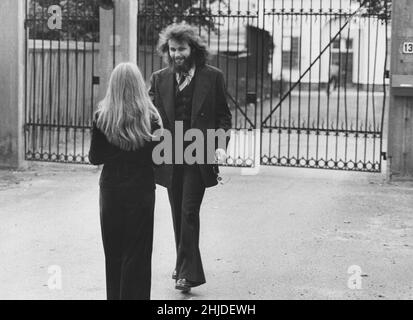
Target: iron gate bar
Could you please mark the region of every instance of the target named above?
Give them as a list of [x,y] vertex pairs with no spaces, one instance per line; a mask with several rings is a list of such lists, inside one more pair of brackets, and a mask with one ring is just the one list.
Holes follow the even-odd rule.
[[58,90],[58,95],[57,102],[58,100],[57,111],[57,147],[56,154],[59,155],[60,153],[60,116],[61,116],[60,112],[60,108],[61,98],[60,100],[61,92],[61,81],[60,77],[61,69],[61,55],[60,57],[61,51],[61,44],[59,40],[58,43]]
[[[332,45],[328,46],[329,51],[328,54],[328,79],[332,78],[331,77],[331,46]],[[327,129],[328,127],[330,112],[330,96],[328,93],[327,98],[327,120],[326,118],[327,125]],[[325,158],[326,159],[328,159],[329,136],[329,131],[328,133],[327,131],[326,138]],[[329,19],[329,36],[331,40],[331,34],[332,30],[331,25],[331,20],[333,19]],[[330,9],[331,11],[332,1],[332,0],[330,0]],[[341,35],[341,32],[338,34]]]
[[[317,128],[319,128],[320,120],[321,99],[320,97],[321,93],[321,87],[319,84],[318,89],[318,103],[317,108],[318,106],[317,113]],[[322,49],[322,20],[321,18],[319,19],[320,23],[320,29],[319,34],[320,38],[319,45],[319,50],[321,53]],[[319,157],[319,135],[317,135],[316,146],[316,159],[320,158]],[[318,83],[322,82],[321,81],[321,71],[322,73],[321,66],[321,62],[320,60],[319,66]],[[320,13],[322,10],[322,1],[320,0]],[[320,58],[318,57],[315,59],[317,60]],[[321,59],[321,54],[320,57]]]
[[[259,41],[259,36],[257,33],[255,46],[257,49],[257,57],[255,60],[255,71],[256,69],[255,76],[255,92],[258,92],[258,69],[259,63],[258,65],[259,59],[258,51]],[[255,127],[257,126],[257,114],[256,110],[257,106],[257,101],[255,101],[254,123]],[[257,5],[257,17],[259,16],[260,8],[260,0],[258,0]],[[258,17],[256,20],[256,30],[260,30],[260,26],[259,19]],[[264,30],[264,27],[265,19],[263,15],[263,25],[262,29]],[[264,35],[262,41],[262,48],[264,44]],[[261,69],[261,75],[263,78],[263,72]],[[264,90],[261,90],[261,98],[262,96],[262,91]],[[263,63],[262,68],[263,70],[264,65]],[[263,85],[263,82],[261,82],[261,85]],[[261,100],[261,106],[262,104],[262,98]],[[247,96],[248,94],[248,89],[247,91]],[[263,51],[262,54],[264,53]]]
[[[264,91],[265,90],[261,89],[260,104],[260,117],[259,121],[260,127],[262,122],[264,106]],[[264,48],[265,48],[264,44],[265,40],[263,35],[261,43],[261,49],[262,55],[261,59],[262,63],[262,69],[264,69],[264,57],[265,53]],[[260,130],[260,143],[259,148],[260,160],[263,148],[262,130]],[[262,70],[261,75],[261,87],[265,86],[264,85],[264,73]],[[265,30],[265,14],[263,14],[262,29]],[[263,0],[263,13],[265,12],[266,2],[266,0]],[[271,86],[272,88],[272,83],[273,81],[271,79]],[[258,28],[258,24],[257,22],[257,26]]]
[[[49,124],[53,123],[52,122],[52,77],[52,50],[51,39],[49,42],[49,120]],[[51,148],[51,141],[52,139],[51,130],[49,130],[49,148],[48,153],[50,154],[52,153]]]
[[[282,70],[283,60],[283,56],[282,49],[284,46],[284,19],[281,19],[281,46],[280,63],[281,67],[280,76],[280,88],[279,93],[280,97],[282,97],[283,87],[283,83],[282,78],[283,74]],[[281,135],[278,135],[278,158],[282,157],[281,156]],[[282,115],[282,108],[279,108],[279,124],[281,127]],[[271,103],[271,109],[270,118],[274,112],[273,111],[274,109],[272,105],[272,100]],[[284,10],[284,0],[282,0],[282,6]],[[263,127],[263,125],[261,122],[261,127]],[[274,30],[273,33],[274,35]]]
[[[386,45],[385,48],[385,53],[384,68],[386,72],[387,70],[388,58],[388,27],[387,29],[388,23],[388,10],[387,12],[388,4],[388,0],[384,0],[384,15],[385,19],[384,20],[386,25],[385,32]],[[383,101],[381,123],[381,127],[380,131],[383,132],[384,126],[384,119],[386,107],[386,103],[385,102],[387,97],[387,93],[385,89],[384,92],[384,96]],[[380,143],[380,163],[382,162],[382,158],[386,159],[386,153],[383,152],[383,138],[381,138]],[[385,87],[386,83],[386,73],[385,71],[383,78],[383,87]]]
[[265,124],[273,113],[279,108],[284,100],[289,96],[290,96],[290,92],[294,90],[295,88],[314,65],[320,58],[323,54],[340,34],[355,15],[360,11],[362,7],[360,6],[350,17],[337,33],[330,41],[327,45],[320,53],[317,57],[310,65],[306,70],[294,84],[293,86],[290,86],[290,90],[283,96],[281,100],[271,112],[264,120],[264,126],[262,127],[268,128]]
[[[270,94],[270,101],[271,101],[270,105],[270,109],[272,110],[273,92],[274,88],[273,83],[274,85],[274,82],[271,75]],[[261,128],[260,133],[261,131],[260,142],[260,158],[263,153],[263,132]],[[263,121],[263,100],[262,98],[261,108],[260,123],[260,128]],[[272,20],[271,30],[271,34],[274,34],[275,24],[275,19]],[[270,133],[269,141],[270,139],[269,146],[269,154],[271,154],[272,142],[272,136]],[[274,44],[273,44],[270,49],[270,57],[273,57],[274,53]],[[274,64],[273,59],[270,59],[270,62],[271,70],[273,70]],[[275,0],[273,0],[272,5],[273,3],[273,7],[275,7]],[[264,18],[265,16],[265,4],[264,6]],[[271,119],[272,121],[272,116]]]
[[[290,19],[290,40],[289,47],[290,45],[289,58],[289,92],[291,92],[292,88],[291,84],[292,80],[292,64],[293,40],[293,36],[292,38],[293,32],[293,19]],[[291,106],[292,108],[291,101],[291,95],[289,95],[288,100],[289,100],[288,107],[288,117],[289,127],[291,124]],[[288,136],[288,144],[287,157],[290,158],[291,136],[291,132],[287,130]]]
[[[358,37],[358,64],[357,83],[357,105],[356,124],[356,128],[358,128],[359,116],[359,110],[360,104],[359,106],[360,96],[360,70],[361,56],[360,52],[361,42],[361,20],[359,20]],[[358,154],[358,136],[356,136],[355,159],[357,162]]]
[[[78,49],[78,35],[76,32],[75,39],[75,44],[76,48],[75,53],[75,62],[76,66],[75,79],[75,86],[76,84],[75,95],[77,98],[78,94],[78,79],[79,81],[78,74],[78,69],[77,67],[79,63]],[[75,102],[75,110],[74,117],[72,121],[72,125],[77,123],[78,103],[78,99],[76,99]],[[76,155],[76,145],[77,147],[76,140],[77,136],[76,135],[76,130],[73,130],[74,146],[74,150],[73,154]],[[76,16],[78,16],[78,0],[76,0]],[[115,24],[116,23],[112,24],[115,25]]]
[[234,104],[236,108],[236,110],[240,110],[238,111],[244,116],[246,123],[247,121],[254,130],[256,127],[256,125],[250,120],[248,116],[242,109],[239,105],[239,104],[229,92],[227,90],[227,96]]
[[[33,103],[33,114],[32,112],[33,119],[31,119],[35,122],[37,121],[36,114],[37,116],[36,111],[37,111],[35,106],[36,96],[36,91],[34,88],[33,93],[34,100]],[[37,71],[36,64],[33,64],[33,87],[35,87],[34,81],[35,82],[36,81]],[[32,133],[32,146],[33,148],[37,147],[36,143],[36,139],[37,133],[36,130],[33,135]],[[34,49],[33,56],[33,60],[35,60],[36,42],[34,42]],[[37,35],[36,21],[36,17],[35,20],[34,34]],[[36,11],[36,3],[34,7]]]
[[[249,54],[247,53],[246,73],[245,90],[247,92],[248,92],[249,76]],[[246,47],[249,48],[250,46],[250,36],[249,38],[247,34],[246,43]],[[246,0],[248,1],[247,8],[248,11],[250,7],[250,0]],[[248,118],[244,118],[244,127],[246,127],[247,119]],[[219,37],[219,32],[218,34],[218,52],[220,51],[219,48],[219,42],[220,44]],[[244,105],[245,113],[247,113],[247,104]],[[247,25],[249,25],[250,21],[248,16],[247,19]],[[221,3],[222,2],[219,2],[219,7]],[[218,69],[219,67],[219,61],[218,63]],[[247,51],[248,53],[248,48]],[[244,147],[245,149],[245,144]]]
[[[366,101],[366,111],[365,122],[367,126],[368,120],[369,102],[369,94],[370,86],[369,82],[370,72],[370,63],[367,63],[367,82]],[[366,150],[367,144],[367,137],[365,137],[364,140],[364,162],[366,162],[367,156]],[[371,33],[371,29],[370,16],[368,19],[368,42],[370,42]],[[370,44],[367,49],[368,53],[367,55],[370,56]],[[373,116],[373,120],[374,122],[374,118]],[[374,144],[374,139],[373,142]]]
[[[28,28],[26,19],[28,15],[28,0],[25,0],[24,5],[25,3],[25,11],[24,32],[24,38],[25,46],[24,44],[25,54],[25,66],[24,70],[25,78],[24,90],[25,94],[24,99],[24,119],[27,120],[28,106],[27,108],[28,102],[27,103],[28,99],[27,100],[28,92],[27,88],[28,86],[28,72],[27,68],[28,56]],[[28,148],[27,137],[27,131],[26,122],[25,120],[24,129],[24,147],[25,153]]]
[[[298,104],[298,123],[300,123],[301,117],[301,82],[298,87],[299,87]],[[301,136],[299,134],[297,137],[298,142],[297,143],[297,154],[299,154],[300,146],[300,140]],[[299,43],[300,43],[299,50],[298,50],[300,57],[302,53],[302,37],[300,36]],[[298,64],[298,72],[301,73],[302,61],[302,59],[299,59]],[[302,34],[302,16],[300,16],[300,35]],[[302,0],[300,1],[301,5],[301,9],[303,4]],[[291,57],[292,55],[292,51],[294,50],[291,50]],[[292,57],[291,60],[292,62]]]
[[[312,51],[313,23],[313,17],[314,16],[310,15],[310,35],[309,54],[309,61],[312,61]],[[309,90],[308,100],[307,119],[307,123],[310,123],[310,119],[311,101],[311,90]],[[310,70],[309,73],[309,88],[311,88],[312,84],[312,70]],[[308,135],[307,133],[307,146],[309,145],[310,137],[309,133]],[[310,12],[314,11],[313,10],[312,5],[313,7],[313,3],[311,0],[310,5]],[[307,147],[307,151],[306,156],[308,160],[309,157],[309,147]]]
[[[375,80],[373,83],[372,90],[372,94],[373,96],[372,101],[373,115],[377,114],[376,113],[375,102],[374,98],[375,86]],[[379,37],[378,39],[379,26],[380,25],[376,24],[376,29],[375,48],[375,52],[377,52],[378,48],[378,43]],[[377,55],[375,55],[374,65],[373,74],[373,79],[375,79],[376,75],[376,71]],[[376,143],[377,142],[373,141],[374,145],[373,146],[373,163],[375,160],[375,155]],[[376,120],[374,115],[373,120],[373,126],[375,129],[376,125]]]
[[[42,42],[41,62],[42,69],[41,78],[42,83],[41,100],[41,118],[43,121],[44,117],[44,70],[45,72],[44,63],[44,37],[42,37],[41,44]],[[44,148],[43,144],[44,140],[44,126],[40,127],[41,136],[40,139],[41,139],[40,152],[42,155],[44,152]],[[44,10],[42,10],[42,19],[44,22]]]
[[[235,101],[238,101],[239,78],[239,59],[236,59],[236,74],[235,93]],[[240,52],[239,44],[240,34],[240,20],[238,17],[237,22],[237,53]],[[235,114],[235,124],[238,124],[238,113],[239,107],[238,103],[236,103]],[[240,1],[238,1],[238,14],[240,11]],[[245,113],[244,116],[246,116]]]
[[[337,83],[338,92],[338,96],[340,96],[341,82],[341,51],[342,35],[340,32],[339,41],[339,50],[338,55],[339,75],[337,80],[338,84]],[[336,113],[337,111],[336,123],[336,127],[340,126],[339,125],[340,104],[340,99],[337,99],[337,108]],[[336,134],[335,149],[335,161],[339,160],[338,159],[338,146],[339,142],[338,138],[339,136],[340,135]],[[343,17],[339,16],[339,25],[341,29],[342,18]],[[340,0],[340,11],[342,8],[342,1]],[[331,71],[331,64],[329,68]],[[330,53],[331,55],[331,51],[330,49]]]

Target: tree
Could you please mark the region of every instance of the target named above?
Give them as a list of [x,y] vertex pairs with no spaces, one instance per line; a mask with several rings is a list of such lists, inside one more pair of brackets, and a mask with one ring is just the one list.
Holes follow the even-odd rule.
[[161,30],[171,23],[176,23],[184,21],[194,24],[202,28],[206,28],[216,33],[218,32],[216,19],[212,13],[211,7],[216,3],[220,2],[221,10],[227,7],[226,1],[220,0],[146,0],[142,1],[139,1],[139,10],[138,19],[140,39],[140,44],[144,44],[153,45],[157,43],[158,37]]
[[388,19],[388,21],[391,17],[391,6],[392,0],[356,0],[363,6],[367,9],[367,13],[371,15],[377,15],[379,19],[384,20]]
[[[29,39],[58,40],[98,41],[99,41],[99,9],[98,2],[95,0],[33,0],[29,1],[27,25],[29,28]],[[53,5],[57,5],[61,7],[62,13],[62,30],[51,30],[48,26],[48,21],[51,16],[48,12],[49,7]]]
[[[99,6],[102,5],[110,4],[110,1],[97,0],[29,0],[27,25],[30,29],[29,33],[30,39],[61,40],[95,41],[99,41]],[[140,39],[140,44],[153,44],[157,42],[159,33],[164,27],[171,23],[176,22],[187,21],[208,29],[217,33],[216,20],[212,14],[211,5],[219,1],[221,2],[221,10],[226,7],[226,0],[139,0],[139,14],[138,18]],[[47,23],[50,16],[48,10],[51,5],[57,5],[61,7],[62,11],[62,30],[50,30]],[[110,9],[109,5],[106,9]]]

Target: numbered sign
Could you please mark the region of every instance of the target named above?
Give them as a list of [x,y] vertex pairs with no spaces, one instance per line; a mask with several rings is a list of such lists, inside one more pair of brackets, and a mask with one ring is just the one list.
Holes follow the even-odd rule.
[[413,54],[413,42],[404,42],[403,45],[403,53],[406,54]]

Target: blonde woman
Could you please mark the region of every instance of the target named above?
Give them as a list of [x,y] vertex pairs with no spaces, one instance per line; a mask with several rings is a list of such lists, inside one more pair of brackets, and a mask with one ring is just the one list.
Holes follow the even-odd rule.
[[107,300],[127,299],[146,300],[150,299],[151,279],[151,263],[153,236],[155,189],[154,175],[152,165],[153,133],[155,129],[162,127],[162,123],[159,113],[152,103],[147,91],[143,78],[137,66],[131,63],[121,63],[112,72],[105,98],[100,102],[93,124],[91,144],[89,155],[90,162],[95,165],[104,164],[100,179],[100,213],[102,237],[105,256],[106,274]]

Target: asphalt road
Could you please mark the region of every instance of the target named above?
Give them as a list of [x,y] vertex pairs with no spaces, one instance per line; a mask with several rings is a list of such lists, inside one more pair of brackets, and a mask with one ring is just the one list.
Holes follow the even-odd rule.
[[[403,182],[387,184],[383,175],[323,170],[263,167],[258,175],[241,175],[238,169],[224,167],[223,174],[227,183],[207,191],[201,211],[201,252],[208,282],[186,296],[176,291],[170,276],[174,265],[175,253],[171,218],[165,189],[158,187],[155,220],[152,299],[413,299],[413,183]],[[0,171],[0,253],[2,260],[0,267],[0,299],[105,299],[104,260],[98,213],[98,169],[91,167],[56,165],[42,165],[23,172]],[[61,289],[48,286],[50,277],[56,274],[56,270],[61,270]]]

